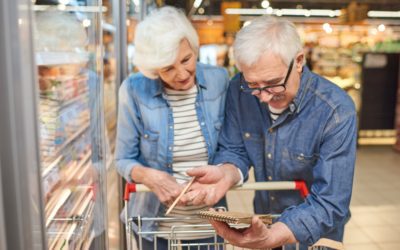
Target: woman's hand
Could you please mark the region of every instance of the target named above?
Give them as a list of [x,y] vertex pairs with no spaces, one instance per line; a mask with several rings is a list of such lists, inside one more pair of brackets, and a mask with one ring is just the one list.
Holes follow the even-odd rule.
[[136,166],[132,169],[131,176],[135,182],[144,184],[146,186],[154,193],[155,193],[159,200],[164,204],[168,206],[174,201],[176,197],[178,197],[180,193],[183,189],[183,186],[177,183],[175,178],[166,172],[154,169],[147,167],[140,166]]

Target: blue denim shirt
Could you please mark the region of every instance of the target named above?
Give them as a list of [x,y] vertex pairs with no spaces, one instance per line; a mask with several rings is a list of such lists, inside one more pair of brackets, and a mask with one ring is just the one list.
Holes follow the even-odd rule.
[[240,91],[240,81],[238,75],[232,79],[227,96],[225,121],[220,135],[218,152],[214,160],[214,164],[226,162],[232,163],[239,167],[246,179],[249,165],[254,167],[256,181],[282,181],[305,180],[311,194],[304,200],[300,196],[298,191],[257,191],[255,196],[254,203],[256,213],[281,213],[280,221],[286,224],[291,230],[299,242],[310,245],[322,237],[342,241],[344,226],[350,216],[349,205],[351,196],[356,152],[356,113],[354,105],[349,96],[336,85],[311,72],[304,65],[299,90],[289,108],[272,124],[266,105],[261,103],[256,97]]
[[[174,124],[172,111],[165,97],[161,80],[147,78],[139,72],[126,79],[121,86],[119,92],[119,103],[116,148],[115,154],[117,170],[128,182],[133,182],[130,173],[135,165],[141,165],[168,172],[172,175],[172,168],[174,133]],[[198,89],[198,94],[196,98],[196,111],[200,126],[207,145],[208,158],[211,163],[216,150],[218,137],[224,118],[225,99],[229,81],[228,73],[225,69],[198,63],[196,69],[196,82]],[[131,195],[128,211],[130,216],[154,217],[160,215],[164,208],[153,193],[136,193]],[[144,223],[142,229],[146,230],[155,229],[155,223]]]

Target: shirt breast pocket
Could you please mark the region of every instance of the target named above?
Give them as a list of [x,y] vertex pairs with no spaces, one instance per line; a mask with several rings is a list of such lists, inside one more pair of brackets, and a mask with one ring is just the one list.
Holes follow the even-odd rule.
[[149,130],[145,130],[141,136],[141,153],[146,160],[149,161],[153,161],[157,160],[158,150],[158,144],[159,134],[155,132]]
[[282,152],[281,174],[283,179],[288,180],[309,180],[313,178],[312,172],[315,165],[318,159],[318,155],[314,153],[309,153],[305,151],[298,150],[294,150],[286,148]]

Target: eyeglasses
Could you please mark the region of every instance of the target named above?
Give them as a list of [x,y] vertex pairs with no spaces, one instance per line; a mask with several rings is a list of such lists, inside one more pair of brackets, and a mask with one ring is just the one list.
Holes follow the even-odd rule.
[[257,95],[262,93],[260,92],[265,91],[271,94],[278,94],[283,93],[286,89],[286,87],[287,81],[291,73],[294,62],[294,59],[292,59],[289,65],[287,74],[286,75],[284,79],[284,82],[280,84],[269,85],[262,87],[258,88],[254,87],[248,87],[255,84],[248,83],[245,79],[244,80],[243,73],[240,75],[241,79],[241,84],[240,88],[243,92]]

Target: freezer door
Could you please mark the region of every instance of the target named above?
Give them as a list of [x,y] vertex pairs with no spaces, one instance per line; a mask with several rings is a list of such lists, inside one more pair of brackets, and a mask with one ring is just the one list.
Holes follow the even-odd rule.
[[[109,90],[109,85],[104,85],[103,65],[104,49],[102,42],[103,38],[103,14],[108,8],[100,5],[102,1],[60,1],[36,0],[33,6],[34,51],[36,66],[37,81],[35,85],[38,95],[37,109],[38,113],[37,120],[39,128],[38,150],[40,155],[41,177],[44,205],[44,223],[49,249],[87,249],[92,246],[96,249],[106,249],[107,214],[106,209],[106,160],[110,146],[104,139],[105,132],[104,115],[104,89]],[[114,105],[107,103],[107,107],[115,109]]]

